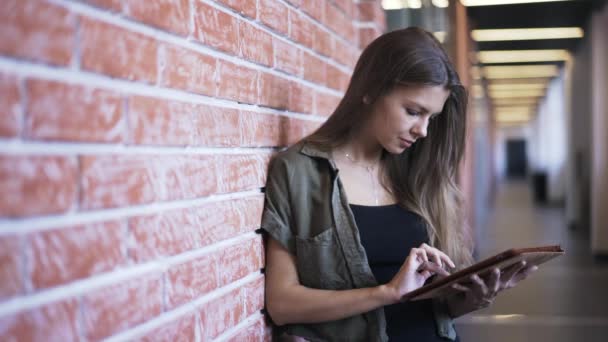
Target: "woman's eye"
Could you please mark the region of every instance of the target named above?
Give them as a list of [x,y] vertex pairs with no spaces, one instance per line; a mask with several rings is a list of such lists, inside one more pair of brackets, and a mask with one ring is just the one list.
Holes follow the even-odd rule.
[[420,115],[420,113],[410,109],[406,109],[406,111],[409,115],[416,116]]

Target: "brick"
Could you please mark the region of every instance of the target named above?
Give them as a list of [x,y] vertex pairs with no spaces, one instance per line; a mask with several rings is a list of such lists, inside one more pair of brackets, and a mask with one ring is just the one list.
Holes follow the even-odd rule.
[[162,305],[162,287],[160,275],[153,274],[147,276],[98,289],[84,295],[82,299],[83,315],[82,321],[86,339],[95,340],[104,338],[139,324],[157,316],[161,313]]
[[264,186],[265,182],[268,157],[267,155],[223,155],[218,163],[220,168],[223,172],[218,175],[220,187],[219,191],[222,193],[228,193],[258,189]]
[[130,131],[131,141],[136,144],[157,145],[195,145],[195,131],[192,125],[193,121],[193,115],[196,105],[189,103],[159,99],[150,97],[136,96],[129,97],[128,112],[128,119]]
[[220,297],[213,300],[203,305],[200,310],[202,330],[202,340],[207,341],[215,338],[225,331],[235,326],[244,319],[244,302],[241,289],[237,288]]
[[73,208],[76,199],[77,183],[77,164],[75,159],[69,157],[49,156],[24,156],[0,155],[0,217],[18,217],[38,215],[63,213]]
[[259,98],[258,103],[259,105],[271,107],[279,109],[286,109],[288,105],[288,96],[289,80],[274,75],[269,73],[264,73],[260,73],[259,92]]
[[293,75],[300,76],[302,75],[302,51],[295,46],[289,43],[273,37],[274,55],[274,67],[277,69]]
[[237,65],[223,60],[219,62],[219,78],[218,97],[225,98],[245,103],[254,104],[257,102],[258,96],[258,71],[243,66]]
[[214,254],[201,257],[175,266],[171,266],[167,273],[167,289],[166,287],[168,309],[172,309],[196,299],[217,288],[219,283],[218,278],[218,269],[217,258]]
[[241,14],[251,18],[255,19],[257,14],[257,0],[218,0],[222,3],[228,6],[237,11]]
[[122,244],[123,236],[121,223],[117,221],[103,222],[52,230],[29,234],[26,238],[26,249],[30,265],[29,274],[34,289],[41,289],[56,286],[76,280],[86,278],[99,273],[110,271],[119,266],[126,264],[126,258],[122,251]]
[[261,22],[275,31],[287,35],[288,33],[288,9],[286,5],[279,1],[275,0],[259,0],[258,14],[258,18]]
[[200,246],[203,247],[234,237],[241,234],[253,231],[260,227],[261,216],[263,205],[263,196],[257,196],[250,198],[223,202],[216,202],[194,210],[200,222]]
[[290,82],[289,89],[289,102],[288,107],[290,111],[301,113],[312,113],[313,111],[314,98],[313,97],[314,91],[308,87],[296,82]]
[[153,26],[184,36],[189,33],[189,25],[190,15],[189,0],[154,0],[150,1],[132,0],[125,0],[125,12],[134,19]]
[[19,237],[15,236],[4,236],[0,238],[0,302],[4,300],[24,293],[24,289],[22,269],[21,247]]
[[330,34],[318,26],[315,26],[313,34],[314,35],[313,48],[315,50],[319,53],[325,56],[331,56],[333,49],[333,40]]
[[316,114],[324,116],[330,116],[336,108],[340,101],[339,97],[329,94],[321,92],[315,92],[315,102]]
[[88,156],[81,156],[81,194],[80,203],[82,208],[89,209],[108,208],[148,203],[156,201],[164,201],[182,199],[190,199],[208,195],[216,192],[217,188],[215,165],[216,161],[213,156],[197,155],[124,155]]
[[354,41],[354,30],[352,22],[350,18],[342,11],[336,7],[328,1],[325,2],[326,10],[325,24],[333,31],[340,35],[342,37],[350,41]]
[[196,135],[196,144],[200,146],[235,147],[240,146],[241,136],[241,131],[239,115],[237,110],[203,105],[197,105],[193,118],[193,125]]
[[39,140],[49,140],[95,142],[120,142],[124,141],[125,125],[123,118],[123,102],[120,95],[111,91],[52,81],[30,79],[26,84],[28,102],[25,126],[25,136],[30,139]]
[[315,56],[307,52],[303,52],[303,78],[319,85],[325,85],[327,82],[327,76],[326,78],[327,71],[326,62]]
[[336,90],[345,91],[348,86],[350,80],[350,76],[342,71],[336,67],[328,64],[327,67],[327,86]]
[[243,135],[242,146],[251,147],[265,147],[286,146],[287,137],[282,128],[283,123],[291,118],[283,116],[244,111],[243,110],[240,114]]
[[149,332],[137,339],[138,341],[145,342],[164,342],[168,341],[179,342],[189,342],[197,340],[196,337],[196,316],[191,314],[179,318]]
[[261,276],[253,281],[246,284],[243,288],[243,296],[245,300],[245,312],[246,316],[250,316],[257,312],[260,312],[265,306],[265,276]]
[[17,313],[13,315],[0,318],[0,340],[5,341],[75,341],[80,340],[76,324],[78,315],[78,304],[76,299],[67,300],[48,304],[43,306]]
[[81,17],[80,45],[82,58],[82,65],[84,69],[114,77],[151,83],[156,83],[157,75],[157,57],[158,43],[153,39],[138,33],[128,31],[113,25],[85,17]]
[[237,332],[236,335],[234,335],[227,340],[229,342],[257,342],[264,341],[264,335],[263,324],[262,319],[260,319],[251,324]]
[[129,102],[129,126],[132,131],[133,142],[137,144],[155,145],[202,146],[235,147],[240,145],[241,139],[241,129],[237,110],[204,105],[198,105],[189,103],[145,97],[133,96]]
[[293,40],[309,48],[313,48],[313,35],[315,24],[309,19],[304,15],[298,11],[290,9],[289,11],[290,29],[289,37]]
[[363,49],[364,48],[370,44],[373,40],[379,36],[380,36],[381,32],[376,28],[359,28],[359,47]]
[[357,8],[356,12],[358,17],[356,17],[358,21],[366,22],[370,22],[374,21],[378,12],[379,7],[377,3],[373,2],[360,2],[356,4]]
[[239,21],[239,46],[240,56],[248,60],[267,66],[271,66],[273,61],[273,40],[272,36],[263,30],[259,29],[245,21]]
[[261,236],[256,236],[256,238],[241,242],[226,248],[219,252],[219,280],[220,286],[225,286],[252,273],[259,272],[264,263],[263,259],[262,242]]
[[204,3],[200,1],[195,1],[194,24],[194,38],[204,44],[222,51],[229,52],[233,54],[238,54],[238,19],[233,16],[226,13]]
[[343,65],[350,66],[355,65],[357,57],[354,52],[352,47],[340,40],[336,39],[333,43],[334,45],[334,49],[331,58]]
[[35,0],[2,0],[0,4],[0,54],[58,65],[68,65],[72,58],[72,52],[74,48],[75,26],[75,17],[65,9],[49,3]]
[[217,87],[216,68],[217,70],[217,60],[213,57],[183,48],[175,46],[163,46],[161,49],[164,55],[164,64],[161,71],[161,79],[160,84],[165,87],[182,89],[191,92],[211,96],[215,95]]
[[15,76],[0,73],[0,94],[3,94],[0,97],[0,137],[14,137],[18,135],[20,130],[20,123],[22,112],[22,108],[20,103],[21,97],[19,89],[18,80]]
[[302,2],[301,7],[303,11],[307,13],[317,21],[320,22],[324,22],[325,13],[325,9],[324,2],[328,0],[307,0]]
[[351,0],[333,0],[337,8],[338,8],[343,12],[349,17],[349,22],[354,16],[355,8],[356,4]]
[[98,7],[111,10],[113,12],[121,12],[123,7],[123,0],[80,0]]
[[173,256],[187,251],[197,249],[200,245],[201,228],[198,217],[193,209],[182,209],[163,212],[159,214],[134,217],[128,219],[129,231],[129,248],[128,252],[130,257],[134,262],[139,263],[155,259],[160,257]]

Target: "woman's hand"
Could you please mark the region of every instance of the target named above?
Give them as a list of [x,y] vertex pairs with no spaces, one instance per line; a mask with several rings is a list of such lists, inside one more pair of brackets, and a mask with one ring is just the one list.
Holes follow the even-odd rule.
[[445,276],[450,274],[444,268],[444,264],[448,265],[454,269],[455,265],[449,257],[444,253],[435,248],[423,243],[419,248],[412,248],[408,256],[397,273],[389,283],[385,285],[391,294],[389,304],[398,303],[403,295],[424,285],[428,278],[436,274]]
[[484,280],[476,274],[470,277],[471,285],[456,284],[452,285],[453,288],[464,293],[464,299],[461,305],[462,307],[457,310],[452,310],[454,318],[460,314],[454,315],[454,311],[460,311],[461,314],[479,309],[484,308],[492,304],[498,293],[506,289],[514,287],[521,281],[525,279],[539,267],[535,266],[526,266],[526,262],[523,261],[511,267],[502,274],[498,268],[495,268],[489,276]]

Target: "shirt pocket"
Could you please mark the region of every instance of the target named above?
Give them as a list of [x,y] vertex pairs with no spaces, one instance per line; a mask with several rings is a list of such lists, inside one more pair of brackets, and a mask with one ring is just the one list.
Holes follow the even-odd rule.
[[341,249],[335,233],[335,229],[333,226],[312,237],[295,237],[296,243],[296,255],[298,272],[301,285],[312,288],[337,290],[350,288],[349,275]]

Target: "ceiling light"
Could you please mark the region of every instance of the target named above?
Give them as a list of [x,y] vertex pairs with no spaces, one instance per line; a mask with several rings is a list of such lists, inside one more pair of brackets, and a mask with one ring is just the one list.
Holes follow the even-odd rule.
[[566,50],[495,50],[493,51],[482,51],[477,54],[478,61],[484,64],[499,63],[535,62],[564,61],[569,59],[571,54]]
[[472,36],[475,41],[503,41],[524,40],[547,39],[583,38],[584,34],[583,30],[578,27],[554,27],[552,28],[532,28],[510,29],[497,29],[475,30],[472,31]]
[[507,91],[516,90],[514,91],[523,90],[533,90],[531,91],[542,89],[546,89],[546,84],[542,83],[514,83],[510,84],[490,84],[488,87],[490,91]]
[[528,106],[532,107],[536,106],[538,102],[538,98],[496,98],[491,100],[494,107],[499,108],[505,107],[524,106]]
[[516,78],[526,78],[549,77],[557,76],[558,72],[558,68],[553,65],[526,65],[522,66],[493,66],[483,67],[483,73],[487,79]]
[[407,8],[407,1],[403,0],[382,0],[382,6],[384,10],[396,10],[400,9]]
[[478,6],[506,5],[513,4],[535,3],[546,2],[565,1],[569,0],[461,0],[461,3],[465,6],[469,7]]
[[441,8],[447,8],[449,5],[449,1],[447,0],[432,0],[432,4],[436,7]]
[[491,84],[493,85],[504,84],[518,84],[522,83],[529,84],[542,84],[546,85],[550,82],[550,78],[536,78],[516,79],[506,78],[504,79],[497,79],[491,80]]
[[407,0],[407,7],[413,9],[418,9],[422,7],[422,5],[421,0]]
[[545,89],[538,89],[536,90],[521,90],[497,91],[489,90],[490,97],[495,98],[516,98],[537,97],[541,97],[545,95]]
[[446,32],[444,31],[437,31],[439,32],[434,32],[434,36],[442,43],[446,42],[445,41],[446,36]]

